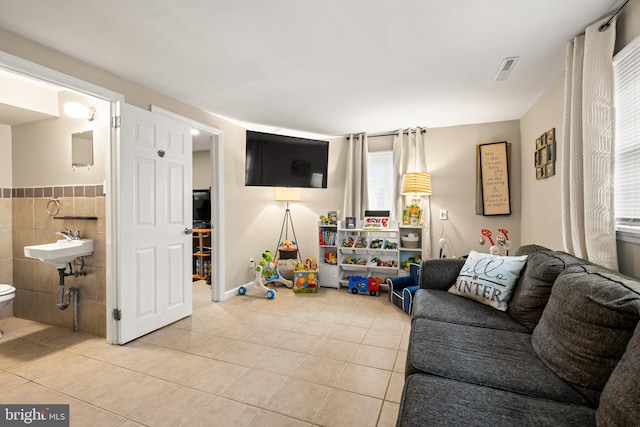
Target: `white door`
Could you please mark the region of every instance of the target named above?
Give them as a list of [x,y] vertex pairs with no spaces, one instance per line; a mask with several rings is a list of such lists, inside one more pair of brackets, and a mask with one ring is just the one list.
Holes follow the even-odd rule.
[[117,242],[117,297],[119,313],[118,330],[118,343],[122,344],[192,314],[192,271],[191,267],[192,243],[191,229],[192,221],[192,143],[189,124],[124,104],[121,110],[120,140],[118,157],[119,171],[119,194]]

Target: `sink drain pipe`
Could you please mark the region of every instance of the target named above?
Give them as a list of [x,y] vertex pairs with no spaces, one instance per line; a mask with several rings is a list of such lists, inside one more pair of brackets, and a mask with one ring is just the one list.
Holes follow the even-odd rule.
[[71,270],[70,274],[66,272],[66,268],[58,268],[59,276],[59,300],[57,307],[61,310],[65,310],[70,305],[72,292],[74,294],[73,317],[73,331],[77,333],[78,329],[79,296],[79,291],[76,287],[71,287],[65,291],[65,277],[70,276],[87,275],[84,271],[73,273],[71,268],[71,264],[68,264]]

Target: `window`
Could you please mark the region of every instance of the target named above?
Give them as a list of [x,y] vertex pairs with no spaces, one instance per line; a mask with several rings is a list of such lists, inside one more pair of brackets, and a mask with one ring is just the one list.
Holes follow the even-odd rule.
[[640,37],[631,43],[615,56],[614,61],[616,127],[615,132],[615,209],[616,223],[618,231],[640,234]]
[[393,198],[394,179],[393,162],[393,155],[392,151],[368,152],[368,163],[367,167],[368,179],[368,188],[369,210],[389,210],[391,218],[395,218],[394,209],[395,204]]

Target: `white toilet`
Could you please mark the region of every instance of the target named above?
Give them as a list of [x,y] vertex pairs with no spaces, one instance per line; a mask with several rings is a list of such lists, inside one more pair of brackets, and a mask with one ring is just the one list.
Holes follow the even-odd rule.
[[[0,284],[0,314],[2,311],[2,309],[9,305],[14,298],[16,289],[12,286],[5,284]],[[0,338],[2,338],[2,331],[0,331]]]

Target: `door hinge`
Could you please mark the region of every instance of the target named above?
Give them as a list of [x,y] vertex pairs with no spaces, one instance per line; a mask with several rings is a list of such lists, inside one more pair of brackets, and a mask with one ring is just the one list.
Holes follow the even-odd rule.
[[114,116],[112,117],[111,118],[111,127],[115,129],[120,128],[121,124],[121,116]]
[[112,312],[113,319],[117,321],[120,321],[121,319],[121,311],[120,309],[116,309],[114,308]]

